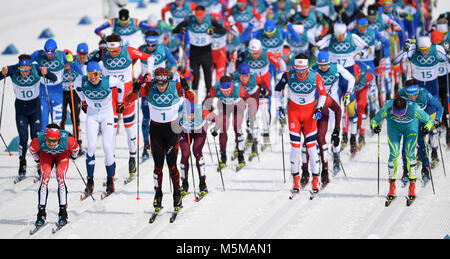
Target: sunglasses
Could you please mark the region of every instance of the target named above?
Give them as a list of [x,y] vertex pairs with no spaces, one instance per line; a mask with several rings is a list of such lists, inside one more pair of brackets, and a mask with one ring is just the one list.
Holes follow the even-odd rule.
[[130,18],[126,19],[128,20],[120,20],[118,21],[122,24],[128,24],[130,20]]
[[120,52],[121,50],[120,46],[119,48],[112,49],[108,48],[106,49],[110,52]]
[[147,43],[147,46],[152,48],[157,46],[157,43]]
[[24,72],[29,72],[31,69],[31,67],[24,67],[20,66],[18,67],[19,71]]
[[99,76],[100,75],[100,71],[96,71],[94,72],[87,72],[88,77],[95,76]]

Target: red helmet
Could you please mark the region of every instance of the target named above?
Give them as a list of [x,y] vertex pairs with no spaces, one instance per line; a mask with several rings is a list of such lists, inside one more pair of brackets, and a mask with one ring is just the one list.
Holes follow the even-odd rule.
[[431,42],[434,44],[441,44],[443,40],[443,36],[441,32],[437,30],[434,30],[431,34]]
[[46,140],[47,138],[58,139],[59,141],[60,137],[60,127],[58,125],[54,124],[48,124],[45,131],[45,136]]
[[157,86],[165,85],[169,80],[169,71],[165,68],[163,67],[159,67],[161,68],[157,68],[154,73],[154,79]]

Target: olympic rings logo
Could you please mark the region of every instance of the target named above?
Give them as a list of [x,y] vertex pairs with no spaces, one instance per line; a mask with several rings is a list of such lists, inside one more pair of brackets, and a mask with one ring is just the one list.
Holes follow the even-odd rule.
[[69,82],[71,78],[70,79],[71,75],[67,73],[64,73],[62,77],[64,83],[65,82]]
[[418,62],[422,65],[429,65],[433,64],[436,60],[437,59],[433,56],[423,57],[425,56],[420,55],[418,56],[416,57],[418,58],[416,58]]
[[367,44],[371,42],[372,41],[372,37],[368,35],[363,35],[359,37]]
[[333,83],[336,79],[336,76],[332,75],[323,75],[322,78],[325,85],[329,85]]
[[109,93],[105,90],[99,91],[95,91],[87,90],[83,92],[86,97],[92,100],[97,100],[102,99]]
[[351,45],[349,42],[345,42],[341,43],[335,43],[332,45],[333,49],[334,49],[339,52],[344,52],[348,51]]
[[252,16],[247,13],[238,13],[234,15],[233,16],[234,20],[237,22],[247,22],[251,20],[252,18]]
[[125,57],[120,57],[122,58],[108,59],[107,59],[106,63],[109,67],[114,68],[123,67],[126,63],[127,61]]
[[190,10],[184,9],[178,9],[174,8],[176,9],[172,9],[172,11],[171,11],[173,16],[177,18],[183,18],[189,15],[190,14]]
[[203,32],[207,30],[209,26],[208,24],[204,23],[202,24],[194,24],[191,26],[193,31],[198,33],[199,32]]
[[133,32],[134,30],[134,28],[132,27],[127,26],[129,27],[116,27],[116,32],[117,30],[118,34],[124,35],[125,34],[129,34]]
[[306,93],[310,92],[310,90],[315,86],[309,83],[303,84],[305,83],[298,83],[294,82],[290,84],[290,85],[293,90],[298,93]]
[[315,23],[313,20],[306,19],[302,21],[303,25],[304,25],[305,29],[309,29],[313,27],[314,27]]
[[411,122],[413,120],[408,116],[401,116],[403,117],[392,116],[394,121],[398,123],[406,124]]
[[256,60],[250,60],[248,63],[249,67],[254,69],[258,68],[262,68],[262,67],[266,66],[267,63],[263,60],[259,60],[260,59]]
[[25,78],[21,76],[17,77],[16,79],[19,84],[24,85],[28,85],[34,82],[35,78],[33,75],[30,75],[26,77]]
[[168,104],[172,102],[174,98],[175,97],[171,94],[161,94],[163,95],[158,94],[154,94],[152,97],[152,98],[156,103],[160,105],[163,104]]
[[59,61],[57,60],[50,61],[44,60],[42,60],[40,65],[43,67],[45,67],[49,69],[54,70],[56,69],[61,65]]
[[278,38],[266,38],[262,40],[262,44],[265,46],[270,48],[271,47],[275,47],[280,44],[280,39]]
[[153,55],[155,62],[154,60],[154,64],[158,64],[163,58],[161,54],[157,53],[159,54],[155,54]]

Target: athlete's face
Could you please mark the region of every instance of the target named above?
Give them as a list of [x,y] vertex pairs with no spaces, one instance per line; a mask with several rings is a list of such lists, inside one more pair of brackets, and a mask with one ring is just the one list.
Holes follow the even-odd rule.
[[302,7],[301,5],[301,12],[302,16],[307,17],[305,16],[309,16],[310,10],[310,6],[303,5]]
[[250,74],[246,75],[239,75],[239,80],[240,78],[241,83],[245,85],[248,84],[250,78]]
[[345,40],[346,34],[347,33],[335,33],[336,40],[337,39],[339,42],[343,42]]
[[51,149],[55,149],[58,145],[59,143],[59,139],[53,138],[48,138],[50,137],[46,138],[46,142],[47,146]]
[[156,48],[157,44],[148,44],[147,42],[147,47],[150,52],[153,52]]
[[175,2],[177,6],[178,7],[182,7],[184,5],[184,1],[186,0],[176,0]]
[[326,72],[329,68],[329,64],[322,64],[324,65],[319,65],[319,69],[324,72]]
[[205,18],[205,16],[195,16],[197,23],[201,24],[201,22],[202,24]]
[[119,56],[121,51],[121,48],[117,48],[119,49],[113,49],[115,50],[109,49],[108,50],[108,51],[113,58],[115,58]]
[[261,56],[261,52],[262,53],[260,50],[259,52],[253,53],[251,53],[251,57],[256,60],[257,58],[258,60]]
[[79,59],[82,63],[87,63],[88,59],[88,53],[82,53],[78,52],[77,54]]
[[162,85],[156,85],[157,88],[160,93],[161,91],[161,93],[166,91],[168,87],[169,82],[166,83]]
[[303,78],[306,77],[306,76],[308,72],[308,70],[306,69],[304,70],[296,70],[296,73],[299,78]]
[[357,26],[358,31],[362,34],[365,34],[367,30],[367,26]]
[[237,3],[237,6],[238,10],[243,11],[246,9],[247,5],[247,3]]
[[88,79],[93,85],[97,85],[100,81],[101,78],[99,70],[98,72],[90,72],[86,73],[88,74]]
[[368,16],[368,22],[372,24],[373,23],[375,23],[377,16],[376,15],[374,16]]
[[418,95],[408,95],[408,99],[413,100],[411,101],[416,101],[416,100],[418,97]]
[[24,67],[19,67],[19,70],[22,77],[26,77],[30,74],[31,68],[31,66],[28,66]]
[[420,51],[423,56],[427,56],[430,52],[430,48],[425,48],[427,49],[420,49]]
[[387,14],[391,13],[392,9],[392,5],[384,5],[383,7],[383,11],[386,15]]

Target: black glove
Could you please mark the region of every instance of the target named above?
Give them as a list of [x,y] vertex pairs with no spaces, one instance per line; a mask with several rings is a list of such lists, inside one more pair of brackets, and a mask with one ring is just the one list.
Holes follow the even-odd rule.
[[335,128],[332,134],[332,135],[331,141],[335,147],[337,147],[339,144],[340,139],[339,136],[340,130],[339,128]]
[[140,79],[137,79],[137,80],[133,82],[133,92],[137,93],[138,92],[139,92],[142,86],[142,83]]
[[120,102],[116,104],[116,112],[120,114],[122,113],[125,108],[125,106],[123,102]]
[[182,78],[181,80],[180,78],[180,83],[182,87],[185,91],[188,91],[190,88],[188,81],[186,79]]
[[218,136],[218,132],[217,132],[216,128],[213,128],[211,131],[211,133],[214,138]]
[[423,135],[427,135],[429,132],[428,128],[426,126],[422,126],[421,128],[420,126],[420,131],[421,131]]
[[82,101],[81,104],[81,108],[85,114],[86,113],[87,113],[88,106],[86,102],[84,101]]
[[381,131],[381,125],[378,125],[373,128],[373,132],[376,134],[379,134]]
[[213,28],[209,28],[207,31],[207,34],[211,36],[214,34],[214,29]]
[[434,128],[437,129],[438,129],[441,123],[437,120],[435,120],[434,123]]
[[267,90],[264,88],[260,88],[260,94],[264,96],[268,95],[267,94]]

